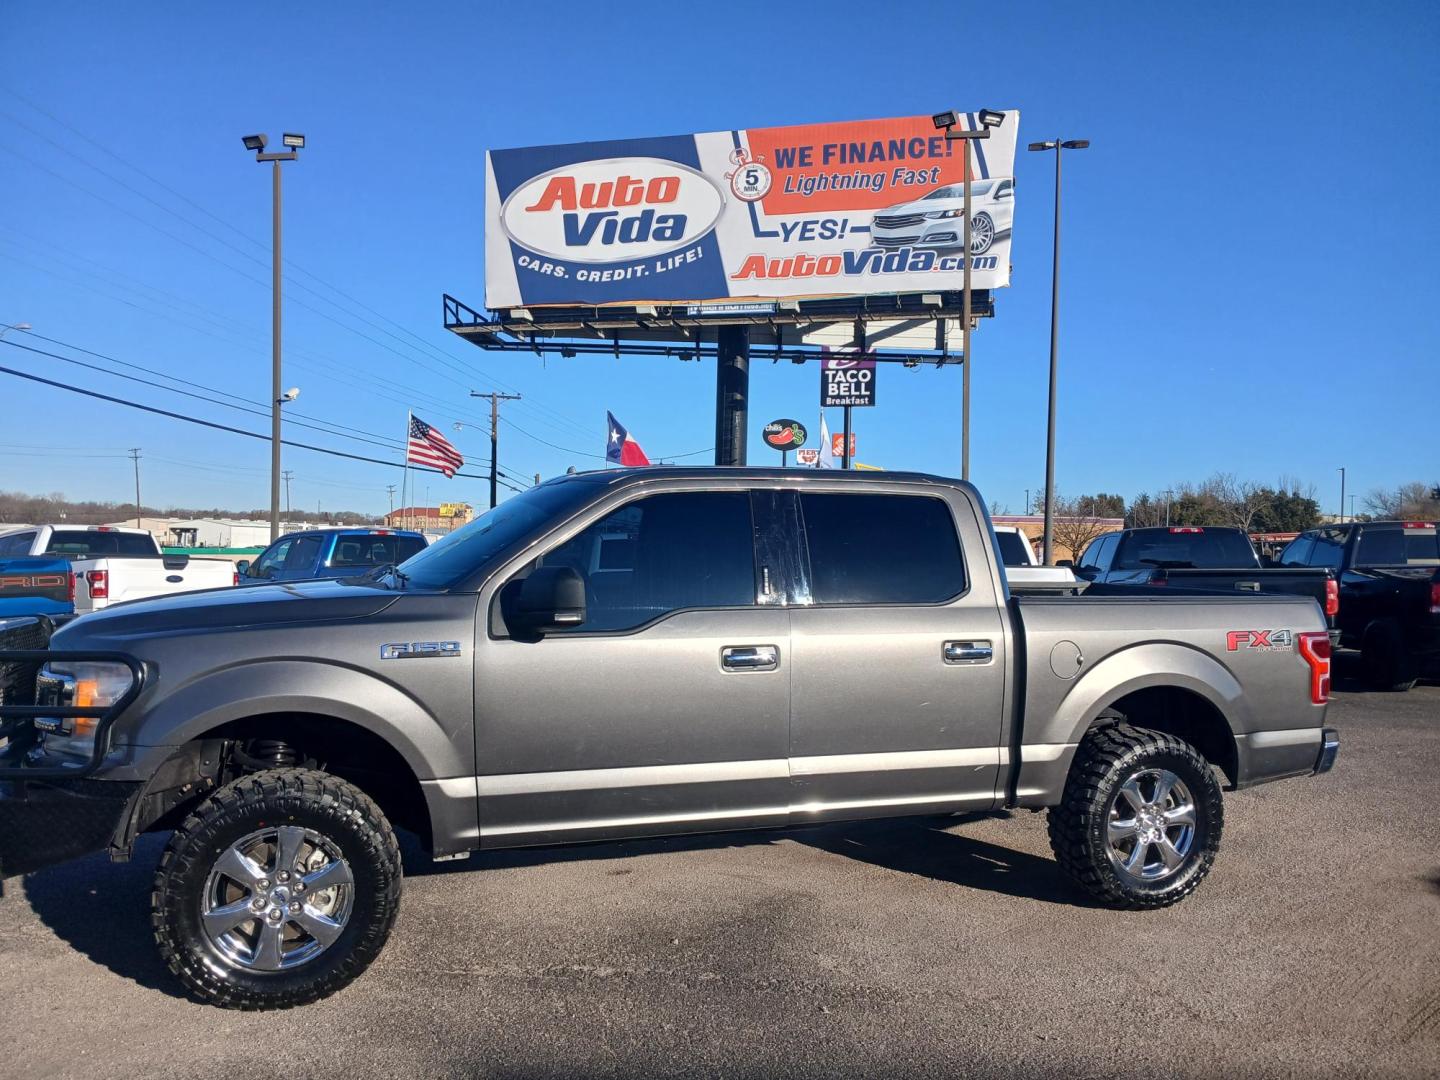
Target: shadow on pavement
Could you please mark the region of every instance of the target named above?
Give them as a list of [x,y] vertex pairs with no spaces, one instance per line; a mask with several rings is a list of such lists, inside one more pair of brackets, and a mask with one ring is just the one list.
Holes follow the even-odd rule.
[[150,894],[155,868],[169,833],[141,837],[129,863],[112,864],[103,852],[32,874],[23,879],[23,893],[40,920],[63,940],[96,963],[143,986],[182,999],[184,995],[156,951],[150,923]]
[[638,856],[772,844],[785,838],[810,847],[886,869],[965,887],[1076,907],[1093,906],[1082,892],[1072,886],[1054,861],[944,830],[955,825],[982,819],[986,814],[837,823],[776,831],[733,832],[487,852],[454,862],[434,863],[410,835],[401,834],[405,874],[415,877],[493,869],[512,869],[597,860],[622,860]]
[[[638,856],[770,844],[785,839],[892,871],[975,889],[1075,907],[1093,906],[1082,893],[1071,887],[1055,862],[945,830],[984,815],[838,823],[778,831],[734,832],[483,853],[457,862],[433,863],[412,834],[399,832],[406,876],[419,877],[596,860],[622,860]],[[168,834],[142,836],[129,863],[112,865],[103,852],[23,877],[23,894],[40,920],[57,935],[91,960],[140,985],[180,999],[185,997],[157,954],[150,926],[150,893],[154,871]]]

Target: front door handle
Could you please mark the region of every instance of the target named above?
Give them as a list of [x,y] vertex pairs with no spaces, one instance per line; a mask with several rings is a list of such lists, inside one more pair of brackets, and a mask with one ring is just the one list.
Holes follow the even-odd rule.
[[729,671],[763,671],[774,670],[778,667],[779,651],[777,646],[769,645],[735,646],[722,648],[721,657],[722,668]]
[[993,658],[993,645],[988,639],[978,641],[948,641],[944,643],[943,654],[945,662],[955,664],[983,664],[991,662]]

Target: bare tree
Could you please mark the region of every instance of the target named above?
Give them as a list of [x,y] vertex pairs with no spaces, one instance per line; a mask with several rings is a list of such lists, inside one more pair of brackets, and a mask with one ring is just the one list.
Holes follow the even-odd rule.
[[1231,473],[1217,473],[1206,485],[1217,499],[1224,515],[1237,527],[1247,532],[1251,531],[1256,518],[1271,505],[1273,492],[1250,481],[1240,481]]
[[1109,527],[1095,512],[1095,500],[1088,498],[1068,499],[1057,493],[1055,499],[1055,514],[1053,533],[1057,546],[1068,550],[1070,559],[1077,559],[1086,546]]
[[1378,519],[1430,518],[1440,517],[1440,486],[1433,486],[1420,482],[1411,482],[1392,489],[1375,489],[1365,496],[1365,505]]

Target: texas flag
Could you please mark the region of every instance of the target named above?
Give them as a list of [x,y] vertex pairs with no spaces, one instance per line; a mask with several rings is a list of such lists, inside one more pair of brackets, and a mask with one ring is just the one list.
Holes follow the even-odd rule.
[[651,463],[639,445],[623,426],[607,410],[608,431],[606,457],[609,462],[623,466],[645,466]]

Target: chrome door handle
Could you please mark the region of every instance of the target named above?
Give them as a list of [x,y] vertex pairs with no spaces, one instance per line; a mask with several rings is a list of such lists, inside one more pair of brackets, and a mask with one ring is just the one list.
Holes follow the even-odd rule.
[[779,653],[778,647],[770,645],[760,646],[740,646],[726,647],[722,649],[721,658],[722,668],[730,671],[773,670],[778,667]]
[[993,658],[993,646],[989,640],[982,641],[948,641],[944,643],[943,654],[945,662],[955,664],[980,664],[989,663]]

